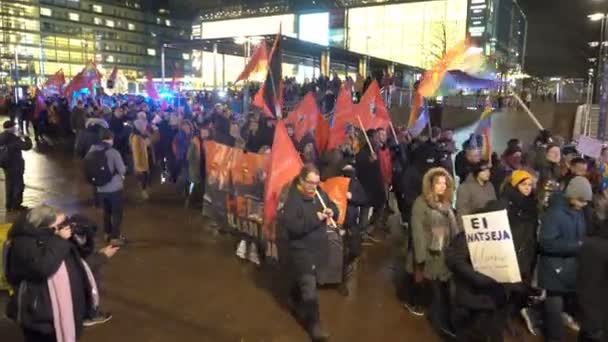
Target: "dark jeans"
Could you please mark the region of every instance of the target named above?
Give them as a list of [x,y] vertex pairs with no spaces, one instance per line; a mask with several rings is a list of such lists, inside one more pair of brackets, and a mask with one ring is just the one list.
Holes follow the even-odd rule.
[[290,298],[294,305],[294,314],[298,320],[302,323],[306,330],[309,331],[316,324],[320,323],[320,318],[316,276],[313,274],[301,274],[296,276],[290,291]]
[[562,341],[564,334],[562,316],[562,312],[564,312],[567,296],[553,293],[548,293],[544,303],[544,319],[545,337],[545,341],[550,342],[557,342]]
[[403,281],[399,296],[402,297],[401,299],[411,306],[415,306],[424,308],[428,307],[428,301],[429,293],[428,289],[427,282],[420,283],[416,283],[415,279],[413,274],[405,272]]
[[455,332],[457,337],[457,341],[462,342],[477,341],[500,342],[504,342],[504,332],[507,325],[508,317],[507,312],[504,308],[491,311],[484,310],[482,311],[474,311],[466,309],[456,309],[454,317]]
[[103,207],[104,225],[104,232],[109,235],[110,239],[115,239],[121,236],[120,226],[123,218],[123,209],[122,190],[117,192],[107,193],[98,192],[98,195],[101,201]]
[[54,335],[55,334],[43,334],[35,331],[24,329],[23,332],[25,342],[55,342],[57,341]]
[[375,226],[378,222],[384,227],[386,226],[387,215],[385,215],[386,204],[381,204],[383,205],[373,207],[373,211],[370,218],[369,214],[372,207],[362,207],[360,214],[360,225],[365,233],[371,234],[374,230]]
[[4,169],[5,175],[5,182],[6,204],[6,209],[15,209],[22,205],[23,194],[25,187],[23,176],[24,172],[23,168],[18,167],[14,168],[8,168]]
[[444,329],[452,331],[451,316],[451,307],[449,287],[449,282],[443,282],[438,280],[434,280],[430,282],[431,286],[432,296],[429,314],[429,318],[434,329],[438,331]]

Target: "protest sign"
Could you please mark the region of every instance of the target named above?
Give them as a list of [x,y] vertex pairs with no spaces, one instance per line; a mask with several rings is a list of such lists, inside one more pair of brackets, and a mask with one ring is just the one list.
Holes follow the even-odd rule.
[[581,135],[578,140],[576,147],[577,151],[586,156],[594,158],[599,158],[603,147],[603,145],[601,141],[590,137]]
[[474,215],[467,215],[462,218],[472,264],[476,271],[492,278],[501,283],[514,283],[521,282],[521,277],[508,218],[506,210],[503,210]]

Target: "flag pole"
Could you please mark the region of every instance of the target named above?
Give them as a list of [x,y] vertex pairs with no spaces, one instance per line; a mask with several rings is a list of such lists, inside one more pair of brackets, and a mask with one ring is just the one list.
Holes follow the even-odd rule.
[[528,107],[519,96],[515,93],[513,93],[513,96],[519,103],[524,109],[527,114],[537,127],[539,130],[543,130],[544,128],[540,123],[538,120]]
[[373,155],[375,155],[375,152],[364,127],[361,119],[359,115],[357,115],[357,118],[366,140],[368,144]]
[[[315,190],[315,193],[321,204],[324,210],[328,209],[323,199],[318,191],[319,190]],[[332,217],[328,217],[329,219],[328,225],[332,228],[337,228],[337,225],[335,221],[334,221]]]
[[389,124],[393,135],[396,143],[398,143],[398,138],[396,132],[392,123],[392,121],[389,121]]

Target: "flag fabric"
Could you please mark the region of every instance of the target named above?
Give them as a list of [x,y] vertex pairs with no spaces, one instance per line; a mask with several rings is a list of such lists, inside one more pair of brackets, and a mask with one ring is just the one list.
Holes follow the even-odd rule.
[[312,92],[309,92],[300,102],[293,111],[290,112],[285,120],[286,124],[292,124],[294,128],[294,138],[299,142],[308,134],[313,133],[316,147],[318,152],[323,152],[327,146],[327,141],[329,138],[329,126],[317,105],[316,100]]
[[85,66],[79,73],[75,75],[65,90],[68,100],[71,98],[73,93],[85,88],[88,89],[90,94],[93,95],[94,90],[93,87],[100,84],[102,76],[101,72],[97,68],[95,62],[89,61]]
[[337,223],[341,225],[344,223],[347,208],[348,200],[347,195],[349,188],[350,182],[350,178],[346,177],[332,177],[321,183],[320,182],[320,187],[336,205],[339,210],[339,217]]
[[350,89],[344,87],[343,86],[339,92],[336,104],[336,108],[333,120],[333,123],[330,129],[329,139],[327,149],[332,149],[337,147],[343,143],[346,139],[347,132],[359,124],[353,109],[354,106],[352,102],[352,94]]
[[469,45],[468,40],[463,40],[450,48],[442,58],[430,69],[426,71],[417,91],[424,97],[431,97],[436,96],[436,93],[440,86],[445,76],[445,75],[452,66],[461,62],[465,58]]
[[416,124],[421,113],[421,109],[423,106],[424,99],[421,94],[417,91],[415,91],[414,98],[414,102],[412,106],[411,104],[410,115],[408,121],[408,128],[413,128]]
[[275,241],[275,232],[272,228],[272,223],[276,217],[279,198],[282,189],[298,175],[303,165],[298,152],[293,145],[289,136],[284,121],[278,120],[276,128],[272,148],[266,172],[264,199],[264,224],[263,229],[265,237],[270,241]]
[[493,111],[493,108],[491,103],[488,98],[486,102],[485,108],[479,119],[477,127],[475,131],[475,136],[481,136],[483,145],[482,148],[482,156],[484,160],[490,161],[492,152],[491,147],[491,115]]
[[44,83],[42,89],[45,93],[50,94],[60,94],[63,92],[63,88],[66,82],[64,73],[62,68],[60,69]]
[[45,110],[47,110],[47,108],[46,104],[44,100],[44,97],[41,90],[37,87],[36,86],[35,99],[35,106],[34,110],[33,117],[36,121],[40,117],[40,113]]
[[253,99],[253,104],[263,109],[264,113],[271,118],[280,118],[282,115],[282,101],[283,97],[282,76],[282,57],[280,45],[281,35],[281,28],[279,28],[279,32],[275,39],[270,55],[269,59],[266,78],[260,89]]
[[178,85],[180,74],[179,68],[176,66],[174,69],[172,79],[169,90],[172,91],[177,91],[178,89]]
[[253,75],[265,72],[268,66],[268,62],[269,58],[267,45],[265,41],[262,41],[256,48],[253,54],[250,58],[247,64],[235,82],[236,83],[243,80],[248,80]]
[[360,102],[354,106],[355,114],[358,115],[365,129],[387,128],[391,121],[390,116],[386,107],[377,81],[374,80],[361,98]]
[[413,126],[407,128],[409,132],[412,137],[416,137],[420,135],[423,131],[428,126],[429,122],[429,113],[427,105],[425,103],[420,106],[416,112],[420,113],[416,115],[417,118]]
[[159,100],[159,95],[154,83],[152,76],[152,75],[149,71],[146,75],[146,79],[145,88],[148,95],[151,99],[155,100]]

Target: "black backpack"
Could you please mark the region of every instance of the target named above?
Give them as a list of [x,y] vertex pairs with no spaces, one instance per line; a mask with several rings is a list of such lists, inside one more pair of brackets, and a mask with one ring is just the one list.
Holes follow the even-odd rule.
[[85,157],[84,160],[84,174],[87,182],[97,187],[103,186],[111,182],[114,174],[110,171],[106,152],[109,148],[105,148],[101,150],[90,151]]

